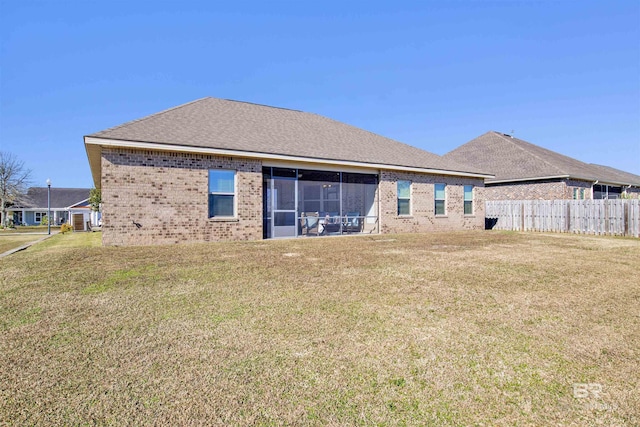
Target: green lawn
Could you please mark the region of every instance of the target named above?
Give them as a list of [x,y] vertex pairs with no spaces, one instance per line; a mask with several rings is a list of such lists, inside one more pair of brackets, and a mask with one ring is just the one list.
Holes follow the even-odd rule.
[[61,234],[0,262],[0,424],[17,425],[340,425],[639,425],[640,282],[638,278],[639,239],[493,232],[462,232],[429,234],[364,236],[252,242],[118,248],[100,246],[100,233]]

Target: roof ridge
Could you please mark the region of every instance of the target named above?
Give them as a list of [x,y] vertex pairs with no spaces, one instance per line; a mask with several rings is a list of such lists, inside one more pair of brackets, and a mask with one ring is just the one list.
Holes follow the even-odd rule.
[[204,97],[186,103],[163,110],[159,112],[148,115],[141,118],[132,120],[113,127],[102,130],[96,133],[101,133],[115,130],[131,124],[141,122],[151,118],[159,116],[174,110],[176,110],[195,103],[202,101],[206,99],[212,99],[212,97]]
[[[557,166],[542,158],[536,154],[522,147],[509,140],[516,140],[527,144],[534,145],[528,142],[512,136],[507,137],[506,134],[501,133],[496,131],[492,131],[502,138],[510,142],[514,146],[520,150],[536,158],[555,169],[564,174],[569,175],[568,171],[564,171],[557,167]],[[540,148],[547,149],[537,146]],[[561,154],[560,152],[556,154]]]
[[222,98],[207,97],[201,99],[218,99],[226,101],[235,102],[244,104],[248,104],[258,106],[277,109],[297,112],[309,114],[314,114],[312,113],[307,113],[301,110],[294,109],[274,106],[263,104],[245,101],[236,100],[232,99]]

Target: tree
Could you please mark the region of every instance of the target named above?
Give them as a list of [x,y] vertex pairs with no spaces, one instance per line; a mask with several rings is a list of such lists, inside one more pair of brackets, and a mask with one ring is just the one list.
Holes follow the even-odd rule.
[[101,199],[101,191],[100,189],[92,188],[90,192],[89,202],[92,210],[98,212],[100,211]]
[[15,202],[19,197],[25,194],[30,180],[31,171],[25,168],[24,163],[16,158],[13,154],[0,151],[0,210],[2,214],[2,218],[4,225],[8,225],[7,209],[10,204]]

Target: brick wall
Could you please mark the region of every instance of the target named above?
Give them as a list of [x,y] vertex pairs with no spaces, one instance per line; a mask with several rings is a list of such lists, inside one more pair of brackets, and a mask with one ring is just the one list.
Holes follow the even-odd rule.
[[535,182],[527,182],[507,184],[486,185],[485,194],[487,200],[545,200],[564,199],[567,190],[565,182],[560,180],[555,181]]
[[574,189],[577,189],[579,194],[577,198],[580,198],[580,194],[583,190],[584,194],[584,199],[592,199],[592,192],[591,190],[593,182],[592,181],[566,180],[566,193],[564,199],[573,199]]
[[591,199],[591,188],[592,182],[588,181],[557,179],[558,180],[536,181],[529,181],[513,183],[497,184],[487,184],[485,190],[486,200],[548,200],[573,199],[573,188],[584,189],[585,199]]
[[[484,213],[485,205],[483,180],[478,179],[425,174],[382,171],[380,178],[380,224],[382,233],[426,232],[484,228]],[[397,216],[397,183],[398,179],[412,181],[411,196],[412,214],[408,216]],[[435,216],[434,183],[446,183],[446,216]],[[474,185],[473,215],[464,215],[464,205],[463,201],[464,185]]]
[[[142,245],[233,240],[253,240],[262,238],[262,209],[263,205],[261,160],[186,153],[175,153],[119,148],[103,148],[102,159],[103,245]],[[376,196],[380,204],[380,229],[382,233],[439,231],[484,228],[484,194],[483,181],[479,179],[423,174],[382,171]],[[208,170],[217,168],[237,170],[237,217],[231,220],[208,218]],[[399,217],[397,213],[397,180],[412,180],[412,216]],[[447,183],[447,215],[435,217],[434,183]],[[474,185],[474,215],[464,215],[463,185]]]
[[[102,148],[103,245],[140,245],[231,240],[250,240],[262,238],[262,181],[261,164],[259,160],[184,153],[173,153],[141,150]],[[237,188],[237,218],[230,220],[208,218],[208,170],[218,168],[236,170]],[[134,222],[142,226],[137,227]]]

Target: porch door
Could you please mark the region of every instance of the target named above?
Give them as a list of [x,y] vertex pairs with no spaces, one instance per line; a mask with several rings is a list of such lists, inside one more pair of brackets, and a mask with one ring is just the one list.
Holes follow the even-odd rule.
[[273,206],[271,218],[272,224],[272,230],[271,237],[275,238],[282,237],[295,237],[297,234],[297,212],[296,208],[297,204],[297,179],[289,177],[274,177],[271,181],[272,187],[270,197]]

